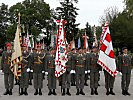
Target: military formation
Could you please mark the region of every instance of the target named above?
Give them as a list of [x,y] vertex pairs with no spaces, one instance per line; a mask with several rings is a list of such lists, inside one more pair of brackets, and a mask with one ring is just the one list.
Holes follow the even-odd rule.
[[[47,85],[49,90],[48,95],[57,95],[56,90],[57,82],[60,83],[62,96],[66,95],[71,96],[70,90],[71,86],[75,86],[77,90],[76,95],[85,95],[84,90],[84,86],[88,86],[87,81],[90,80],[90,83],[91,95],[98,95],[98,91],[100,76],[100,71],[104,70],[105,80],[106,95],[115,95],[114,91],[113,90],[114,86],[115,78],[110,75],[107,71],[102,69],[102,67],[97,64],[97,62],[99,54],[99,50],[98,48],[94,46],[91,50],[89,49],[81,49],[83,48],[73,49],[67,48],[67,56],[68,60],[66,64],[66,71],[63,75],[58,78],[55,77],[55,64],[56,50],[52,48],[48,51],[44,50],[41,49],[41,45],[37,45],[37,48],[31,51],[30,48],[27,51],[27,46],[26,44],[22,44],[22,69],[21,76],[19,79],[19,95],[28,95],[28,87],[33,84],[34,88],[34,95],[43,95],[42,91],[43,85],[43,81],[44,79],[48,81]],[[116,57],[117,69],[122,75],[121,79],[121,83],[122,95],[132,95],[128,92],[130,83],[131,75],[131,70],[132,56],[128,54],[128,50],[127,47],[123,47],[122,50],[123,53]],[[1,65],[1,70],[3,71],[4,75],[4,83],[6,91],[5,91],[4,95],[13,95],[12,91],[14,86],[14,76],[10,69],[11,60],[12,52],[11,48],[12,48],[11,44],[7,43],[6,45],[7,49],[3,52],[2,56]],[[43,77],[47,75],[47,78]]]

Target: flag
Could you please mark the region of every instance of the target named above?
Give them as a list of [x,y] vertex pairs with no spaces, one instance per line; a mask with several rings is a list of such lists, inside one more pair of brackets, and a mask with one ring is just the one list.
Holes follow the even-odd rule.
[[116,65],[115,60],[114,49],[113,51],[112,41],[109,29],[108,23],[106,22],[105,26],[107,27],[103,36],[102,41],[103,41],[101,45],[100,50],[98,61],[97,63],[103,67],[108,73],[114,77],[117,75]]
[[57,35],[56,53],[55,64],[56,65],[55,72],[55,76],[58,77],[64,73],[65,73],[66,69],[67,56],[66,47],[66,37],[65,33],[66,35],[64,28],[64,26],[66,22],[66,21],[62,19],[58,21],[59,25],[59,27]]
[[71,51],[73,49],[75,49],[75,43],[74,38],[70,43],[70,47]]
[[34,39],[33,35],[30,35],[29,38],[29,43],[30,41],[29,46],[29,47],[34,48]]
[[21,46],[20,33],[20,28],[18,24],[17,27],[17,28],[14,41],[14,48],[13,46],[14,52],[12,53],[11,64],[10,68],[14,75],[18,78],[18,76],[21,76],[21,67],[22,55]]
[[86,48],[88,48],[88,39],[87,41],[88,37],[87,35],[86,37],[86,31],[84,37],[83,35],[84,41],[84,48],[88,49]]
[[98,43],[96,33],[96,27],[94,25],[94,39],[93,46],[94,46],[98,47]]
[[79,36],[78,43],[78,48],[82,47],[81,46],[81,43],[80,38]]

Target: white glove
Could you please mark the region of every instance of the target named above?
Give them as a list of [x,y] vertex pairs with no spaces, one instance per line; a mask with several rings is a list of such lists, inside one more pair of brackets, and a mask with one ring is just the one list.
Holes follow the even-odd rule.
[[1,73],[4,71],[0,70],[0,74]]
[[121,74],[123,73],[119,72],[120,75],[123,75]]
[[88,70],[88,73],[90,73],[90,70]]
[[48,72],[45,72],[45,75],[48,75]]
[[45,71],[42,71],[42,73],[45,73]]
[[73,71],[74,75],[76,73],[74,69]]
[[87,72],[89,71],[85,71],[85,74],[89,73]]
[[30,70],[30,72],[33,72],[33,70]]
[[29,68],[25,71],[30,72],[30,68]]
[[71,70],[70,73],[71,75],[73,72],[73,70]]

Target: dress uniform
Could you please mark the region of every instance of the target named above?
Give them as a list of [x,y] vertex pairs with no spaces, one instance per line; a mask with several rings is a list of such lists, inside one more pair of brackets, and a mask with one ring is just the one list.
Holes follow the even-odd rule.
[[119,70],[122,74],[122,79],[121,83],[122,93],[124,95],[130,95],[130,93],[128,93],[129,86],[131,77],[131,61],[132,57],[128,54],[127,55],[128,50],[127,47],[124,47],[122,48],[123,54],[118,57],[118,62]]
[[[82,55],[82,50],[80,47],[79,50],[76,56],[76,69],[75,67],[76,75],[76,85],[77,91],[76,95],[82,94],[80,95],[85,95],[85,93],[83,91],[84,87],[84,83],[85,71],[84,65],[85,63],[85,58],[83,54]],[[80,92],[79,90],[80,88]]]
[[[75,70],[76,61],[75,56],[76,58],[76,53],[75,49],[73,49],[71,50],[72,54],[72,70]],[[75,86],[76,79],[75,74],[76,73],[71,73],[71,86]]]
[[100,68],[101,68],[97,63],[98,57],[97,50],[96,46],[95,48],[94,46],[92,50],[94,51],[91,53],[89,60],[90,58],[89,62],[90,60],[90,85],[91,91],[91,95],[95,95],[93,94],[98,95],[97,89],[98,87],[99,73]]
[[90,63],[89,59],[90,57],[90,53],[86,51],[84,52],[85,58],[85,81],[84,85],[87,86],[88,86],[87,81],[89,78],[89,72],[88,71],[90,70],[90,66],[89,61]]
[[45,71],[48,72],[48,87],[49,91],[48,95],[54,94],[52,95],[57,95],[55,91],[56,87],[56,82],[55,69],[55,50],[50,50],[52,51],[48,54],[47,55],[45,58],[45,64],[46,66]]
[[[32,85],[33,73],[30,71],[34,69],[31,68],[33,67],[29,65],[30,72],[29,70],[28,74],[29,72],[29,85]],[[31,58],[33,54],[33,49],[32,48],[28,48],[29,56],[29,58]],[[29,62],[29,64],[30,64],[30,63]]]
[[[105,69],[104,71],[105,78],[105,82],[106,94],[107,95],[112,94],[110,95],[115,95],[115,93],[113,91],[114,84],[115,78],[109,74]],[[110,90],[109,91],[109,89],[110,89]]]
[[7,48],[7,51],[4,51],[2,55],[1,64],[1,69],[4,73],[4,81],[6,92],[5,91],[4,95],[10,94],[8,95],[12,95],[12,91],[14,82],[14,76],[10,69],[11,59],[12,54],[11,49],[11,44],[9,43],[6,44]]
[[28,95],[27,90],[27,89],[29,85],[29,73],[28,72],[30,71],[29,66],[30,57],[29,59],[30,56],[29,53],[26,49],[28,49],[26,47],[28,46],[26,44],[22,44],[23,51],[22,52],[22,71],[20,79],[20,88],[21,90],[20,95],[24,95],[22,94],[27,95]]
[[[68,55],[67,56],[68,60],[66,64],[67,68],[66,66],[66,71],[62,76],[62,87],[63,91],[62,95],[64,96],[66,94],[70,96],[71,96],[70,92],[69,91],[71,83],[71,76],[70,72],[72,68],[72,53],[69,51],[68,50]],[[65,88],[67,88],[67,92],[65,94]]]
[[41,45],[37,45],[37,51],[35,52],[34,53],[31,60],[33,69],[33,75],[34,87],[36,91],[35,91],[34,95],[37,95],[38,93],[38,88],[39,90],[39,95],[42,95],[42,91],[41,90],[43,87],[43,75],[42,71],[43,73],[45,68],[44,67],[44,60],[45,54],[41,52]]

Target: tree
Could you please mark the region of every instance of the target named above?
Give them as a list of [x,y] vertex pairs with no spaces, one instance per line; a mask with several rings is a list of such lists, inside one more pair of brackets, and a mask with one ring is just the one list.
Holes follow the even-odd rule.
[[104,10],[104,14],[101,18],[100,16],[100,22],[99,20],[100,24],[104,24],[107,20],[109,24],[110,23],[111,23],[114,18],[116,18],[119,12],[118,13],[118,8],[116,7],[109,7],[111,8],[106,8],[108,9]]
[[76,20],[76,16],[78,15],[77,10],[80,10],[78,8],[74,7],[74,3],[77,3],[79,1],[77,0],[63,0],[63,2],[60,2],[61,6],[62,7],[57,7],[56,10],[58,15],[58,19],[61,19],[62,18],[66,20],[67,22],[67,24],[65,26],[66,32],[66,36],[69,43],[73,38],[70,37],[75,37],[75,36],[77,33],[78,29],[76,27],[80,24],[75,24]]
[[8,5],[5,5],[3,2],[2,5],[0,7],[0,48],[2,45],[3,47],[6,41],[7,41],[6,38],[6,31],[8,27],[8,22],[9,16]]
[[[11,6],[9,10],[10,12],[10,21],[11,25],[9,29],[10,30],[9,32],[13,32],[14,30],[13,31],[11,27],[14,27],[18,20],[18,14],[20,11],[21,15],[21,26],[25,25],[23,26],[25,26],[25,31],[28,30],[29,34],[33,34],[34,36],[38,36],[38,34],[42,33],[44,28],[46,29],[50,26],[49,25],[47,20],[50,20],[51,15],[50,14],[51,10],[50,12],[50,8],[49,5],[44,2],[44,0],[25,0],[22,2],[20,2],[15,5]],[[48,32],[47,35],[49,34]],[[11,34],[13,33],[9,33]]]
[[89,48],[92,48],[93,43],[94,39],[93,35],[94,37],[92,30],[90,29],[92,29],[88,22],[86,24],[86,29],[85,27],[86,33],[86,35],[89,37],[88,42]]

